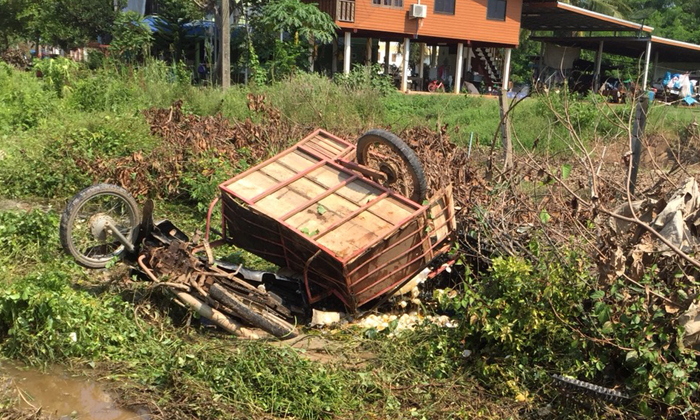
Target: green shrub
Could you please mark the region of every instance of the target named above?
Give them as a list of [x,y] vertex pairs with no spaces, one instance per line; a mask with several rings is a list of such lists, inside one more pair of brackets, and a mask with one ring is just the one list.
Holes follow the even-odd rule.
[[72,357],[80,357],[88,359],[114,352],[118,349],[126,356],[128,349],[144,335],[128,317],[132,310],[117,296],[98,300],[86,292],[71,290],[71,276],[63,271],[48,270],[39,274],[32,274],[4,287],[0,294],[0,330],[6,338],[2,346],[3,353],[10,357],[19,357],[30,362],[41,362],[61,360]]
[[588,261],[570,252],[561,263],[557,260],[534,264],[519,258],[495,258],[489,272],[479,279],[468,275],[462,294],[440,294],[439,299],[443,309],[452,312],[459,322],[458,334],[442,335],[439,341],[471,351],[471,355],[465,362],[472,363],[478,378],[503,395],[528,395],[548,383],[550,373],[563,374],[607,386],[625,384],[636,396],[639,410],[649,416],[690,409],[698,403],[697,394],[700,379],[694,354],[679,345],[682,334],[673,318],[649,296],[647,287],[658,289],[661,285],[648,276],[642,281],[642,287],[636,287],[621,278],[603,289],[589,272]]
[[106,115],[80,115],[80,119],[73,115],[69,117],[70,121],[55,121],[52,127],[33,134],[42,138],[33,140],[29,147],[23,147],[23,137],[13,138],[14,147],[8,148],[3,157],[3,163],[0,167],[0,196],[21,197],[67,198],[86,186],[100,180],[93,180],[86,172],[84,168],[109,157],[125,156],[137,151],[151,149],[158,139],[150,136],[148,126],[142,116],[137,114],[133,116],[113,117]]
[[58,242],[58,214],[52,211],[48,212],[33,210],[29,212],[0,212],[0,258],[9,261],[20,257],[25,263],[34,258],[41,261],[48,261],[53,257],[45,249],[53,249]]
[[391,77],[382,73],[382,66],[376,63],[370,66],[360,64],[356,64],[350,73],[346,75],[342,73],[337,73],[334,79],[339,85],[350,91],[373,90],[383,96],[388,95],[396,91]]
[[39,60],[33,65],[38,75],[39,71],[47,89],[55,91],[59,97],[63,97],[73,81],[76,77],[79,67],[78,63],[70,59],[61,57]]
[[58,107],[55,92],[44,90],[40,82],[31,74],[17,70],[3,62],[0,62],[0,134],[8,133],[14,130],[26,130],[35,127],[44,119],[48,118],[49,114]]

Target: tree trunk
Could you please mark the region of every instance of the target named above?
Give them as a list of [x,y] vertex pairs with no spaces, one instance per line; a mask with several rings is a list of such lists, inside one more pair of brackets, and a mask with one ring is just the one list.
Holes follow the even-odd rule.
[[509,110],[509,106],[507,96],[507,89],[502,88],[499,97],[499,104],[501,120],[501,135],[504,154],[504,165],[503,169],[506,171],[512,169],[513,165],[513,147],[511,133]]

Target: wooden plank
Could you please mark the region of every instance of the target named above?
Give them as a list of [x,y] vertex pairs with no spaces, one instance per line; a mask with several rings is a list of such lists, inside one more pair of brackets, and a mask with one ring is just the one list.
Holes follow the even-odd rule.
[[331,160],[335,158],[335,154],[332,152],[320,146],[316,143],[312,142],[308,142],[300,146],[301,147],[324,158]]
[[316,137],[321,141],[328,144],[330,146],[334,148],[337,152],[341,152],[345,150],[348,146],[347,145],[332,138],[322,133],[318,133],[320,134]]
[[286,188],[292,190],[305,197],[307,201],[312,199],[323,193],[326,189],[322,187],[310,180],[303,177],[289,184]]
[[323,206],[324,211],[319,212],[318,205],[312,206],[287,219],[287,223],[299,230],[305,229],[310,233],[317,230],[321,232],[336,222],[355,211],[359,206],[350,201],[333,194],[319,201],[319,205]]
[[310,179],[325,187],[330,188],[346,180],[352,176],[351,174],[340,171],[328,165],[326,165],[311,172],[306,177]]
[[345,258],[360,249],[377,238],[376,234],[363,226],[351,220],[342,224],[326,235],[316,240],[321,244],[334,251],[339,258]]
[[358,180],[348,185],[347,185],[339,190],[339,194],[341,194],[348,199],[360,205],[363,205],[380,195],[382,191],[366,182],[361,180]]
[[396,225],[411,215],[415,210],[403,203],[391,197],[387,197],[387,199],[383,200],[372,207],[372,212],[376,215],[380,215],[381,218],[395,225]]
[[[332,188],[350,177],[351,176],[355,176],[350,173],[342,171],[329,165],[324,165],[324,166],[309,173],[306,177],[316,183],[327,188]],[[398,223],[394,219],[390,219],[384,216],[381,212],[375,211],[371,209],[370,212],[390,223]],[[409,209],[411,215],[415,209],[407,206],[402,202],[397,200],[391,199],[395,202],[402,208]],[[351,198],[339,190],[334,193],[347,200]],[[353,192],[352,188],[350,191]]]
[[391,228],[393,227],[393,224],[389,223],[376,215],[369,211],[364,211],[356,216],[352,221],[353,222],[359,224],[372,232],[377,236],[381,236]]
[[284,165],[274,161],[259,170],[261,172],[279,181],[283,181],[292,177],[298,173]]
[[[309,179],[321,186],[328,188],[332,188],[352,176],[356,176],[351,173],[343,171],[329,165],[325,165],[315,170],[310,172],[305,178]],[[370,209],[370,212],[390,223],[396,224],[402,219],[392,213],[391,218],[385,217],[381,212]],[[400,208],[404,209],[415,210],[407,206],[402,202],[392,198],[392,202],[395,202]],[[347,200],[351,199],[343,191],[339,190],[334,193]],[[357,200],[355,187],[344,191],[349,191],[353,197]],[[374,196],[367,196],[365,202],[370,200]],[[284,220],[288,219],[292,215],[288,215]],[[393,211],[398,215],[402,212]]]
[[331,143],[325,142],[321,136],[317,136],[309,140],[309,144],[313,145],[321,149],[326,151],[331,157],[335,157],[342,151],[335,147]]
[[309,198],[287,187],[281,189],[259,200],[254,207],[259,211],[275,219],[286,213],[290,210],[308,201]]
[[[332,194],[336,193],[338,189],[342,188],[343,186],[357,178],[357,175],[355,175],[342,182],[334,186],[329,188],[325,187],[325,191],[319,195],[310,200],[305,204],[290,211],[281,217],[280,221],[285,221],[296,214],[301,212],[313,206],[318,207],[318,202],[322,200]],[[317,181],[311,181],[315,183]]]
[[279,218],[291,210],[296,208],[308,202],[308,201],[322,193],[324,189],[306,178],[301,178],[259,200],[255,206],[258,210],[274,218]]
[[314,138],[314,142],[320,146],[332,152],[334,157],[339,156],[346,148],[346,146],[340,144],[324,136],[320,135]]
[[299,172],[309,167],[318,162],[318,159],[298,150],[292,152],[277,159],[277,161],[286,165],[287,167]]
[[251,173],[247,176],[236,181],[228,186],[229,189],[245,199],[249,200],[266,190],[277,184],[277,180],[261,172],[257,171]]
[[319,161],[310,167],[285,180],[278,183],[272,187],[265,190],[256,196],[249,201],[256,202],[261,200],[290,185],[305,177],[308,173],[315,169],[324,165],[327,162],[323,160],[319,160]]

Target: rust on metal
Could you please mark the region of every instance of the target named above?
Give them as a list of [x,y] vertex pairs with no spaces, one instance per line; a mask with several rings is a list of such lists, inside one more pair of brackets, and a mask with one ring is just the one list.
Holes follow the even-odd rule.
[[372,175],[347,158],[354,153],[354,145],[322,130],[316,130],[292,147],[220,185],[223,218],[226,234],[224,239],[276,264],[303,274],[307,298],[310,304],[332,294],[336,296],[352,311],[401,285],[423,269],[437,256],[449,249],[456,227],[451,187],[439,190],[426,204],[416,203],[372,180]]

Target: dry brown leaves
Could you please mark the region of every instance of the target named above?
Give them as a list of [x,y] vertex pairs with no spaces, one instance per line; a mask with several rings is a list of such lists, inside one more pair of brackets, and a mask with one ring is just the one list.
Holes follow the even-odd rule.
[[199,163],[203,158],[225,159],[234,165],[243,159],[249,166],[284,148],[288,143],[307,131],[304,127],[293,126],[280,117],[279,111],[267,105],[263,96],[248,94],[248,107],[259,115],[260,122],[255,123],[249,119],[242,122],[231,122],[219,114],[212,116],[199,116],[183,112],[181,99],[166,109],[152,108],[144,111],[144,115],[151,128],[151,133],[162,138],[162,142],[152,150],[147,152],[137,151],[126,157],[91,160],[76,158],[76,163],[97,180],[119,184],[135,195],[146,195],[162,197],[177,197],[185,194],[182,188],[183,174],[196,168],[201,175],[211,176],[213,171],[210,167],[201,167]]
[[421,161],[428,185],[428,197],[449,184],[453,184],[453,195],[458,206],[463,206],[474,200],[482,200],[490,189],[481,175],[477,171],[467,155],[467,149],[457,146],[449,140],[445,126],[436,132],[425,127],[417,127],[405,130],[400,136],[409,144]]
[[20,50],[15,48],[11,48],[1,53],[0,54],[0,61],[3,61],[20,69],[26,69],[29,65],[28,61]]

